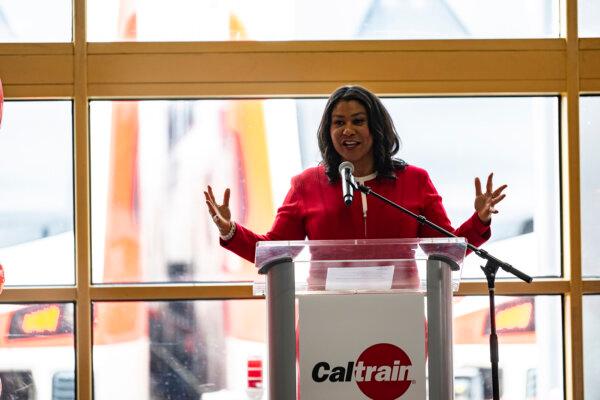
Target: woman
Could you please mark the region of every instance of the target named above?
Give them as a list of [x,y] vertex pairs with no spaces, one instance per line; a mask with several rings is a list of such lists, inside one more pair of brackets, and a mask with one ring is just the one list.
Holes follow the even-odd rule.
[[504,199],[505,184],[493,190],[492,173],[487,177],[486,192],[482,192],[480,179],[475,177],[475,213],[457,229],[452,228],[439,196],[426,171],[394,157],[400,146],[400,141],[389,114],[377,96],[361,86],[345,86],[337,89],[330,97],[323,114],[318,132],[319,147],[323,159],[319,166],[308,169],[293,178],[290,189],[282,205],[278,210],[273,226],[267,234],[259,235],[232,220],[229,205],[230,190],[226,188],[222,204],[218,204],[210,185],[205,193],[208,211],[220,231],[222,246],[253,262],[256,242],[267,240],[371,239],[386,238],[439,237],[440,234],[374,198],[368,198],[363,194],[357,195],[350,206],[344,206],[338,167],[343,160],[353,163],[356,180],[370,187],[374,191],[418,214],[478,246],[485,242],[491,235],[490,225],[492,214],[497,213],[495,205]]

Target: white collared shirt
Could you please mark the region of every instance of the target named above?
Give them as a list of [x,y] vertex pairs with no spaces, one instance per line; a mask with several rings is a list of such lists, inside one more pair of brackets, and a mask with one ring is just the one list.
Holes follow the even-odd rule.
[[[377,171],[375,171],[375,172],[366,176],[359,177],[355,177],[355,181],[359,184],[364,185],[366,181],[374,180],[377,176]],[[366,194],[362,192],[361,193],[361,198],[363,213],[363,218],[366,219],[367,213],[367,201]]]

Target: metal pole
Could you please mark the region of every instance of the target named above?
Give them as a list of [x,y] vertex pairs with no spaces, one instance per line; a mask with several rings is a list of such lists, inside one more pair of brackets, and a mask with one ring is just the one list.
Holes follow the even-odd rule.
[[267,320],[268,330],[268,358],[269,400],[296,400],[296,351],[295,328],[295,291],[294,268],[293,262],[288,259],[269,268],[266,281]]
[[427,289],[428,353],[428,364],[429,400],[446,400],[454,398],[453,379],[452,332],[452,297],[451,274],[450,266],[435,257],[431,257],[427,262]]
[[490,353],[490,359],[492,371],[492,388],[493,400],[500,400],[499,373],[498,367],[499,365],[498,338],[496,328],[495,303],[495,280],[497,272],[499,268],[497,264],[489,260],[488,261],[485,267],[481,266],[482,271],[484,272],[487,280],[488,287],[490,322],[490,333],[489,337]]

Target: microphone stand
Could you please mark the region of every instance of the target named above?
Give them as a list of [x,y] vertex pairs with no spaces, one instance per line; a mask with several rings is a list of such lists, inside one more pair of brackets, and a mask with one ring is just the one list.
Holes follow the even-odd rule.
[[[485,266],[480,266],[485,275],[487,280],[490,312],[490,334],[489,338],[490,348],[490,358],[492,370],[492,378],[493,400],[500,400],[498,366],[499,361],[498,348],[498,339],[496,329],[495,304],[495,280],[497,273],[500,268],[507,272],[528,283],[532,283],[532,278],[509,264],[502,261],[493,256],[486,251],[468,243],[467,248],[486,261]],[[456,235],[448,231],[428,220],[424,216],[416,214],[394,202],[375,192],[365,185],[355,183],[353,180],[346,177],[346,180],[353,188],[367,195],[371,195],[417,220],[421,224],[426,226],[448,237],[457,237]]]

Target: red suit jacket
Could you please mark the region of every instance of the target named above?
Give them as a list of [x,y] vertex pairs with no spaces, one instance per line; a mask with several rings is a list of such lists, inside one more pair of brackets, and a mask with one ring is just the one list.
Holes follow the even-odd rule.
[[[271,230],[263,235],[256,234],[240,224],[236,224],[236,231],[232,239],[226,242],[221,240],[221,245],[247,260],[254,262],[256,242],[260,241],[283,240],[305,240],[371,239],[428,237],[441,237],[441,234],[418,223],[417,221],[375,198],[367,196],[368,209],[366,218],[364,217],[360,194],[356,192],[353,203],[347,207],[342,200],[341,180],[330,184],[323,166],[317,166],[306,170],[292,179],[291,187],[284,201],[283,205],[279,208]],[[491,236],[490,225],[483,223],[475,213],[456,230],[452,227],[442,204],[442,198],[437,192],[426,171],[417,167],[409,165],[402,170],[396,170],[396,179],[381,177],[365,182],[372,190],[416,213],[424,216],[432,222],[460,237],[465,237],[469,243],[479,246]]]

